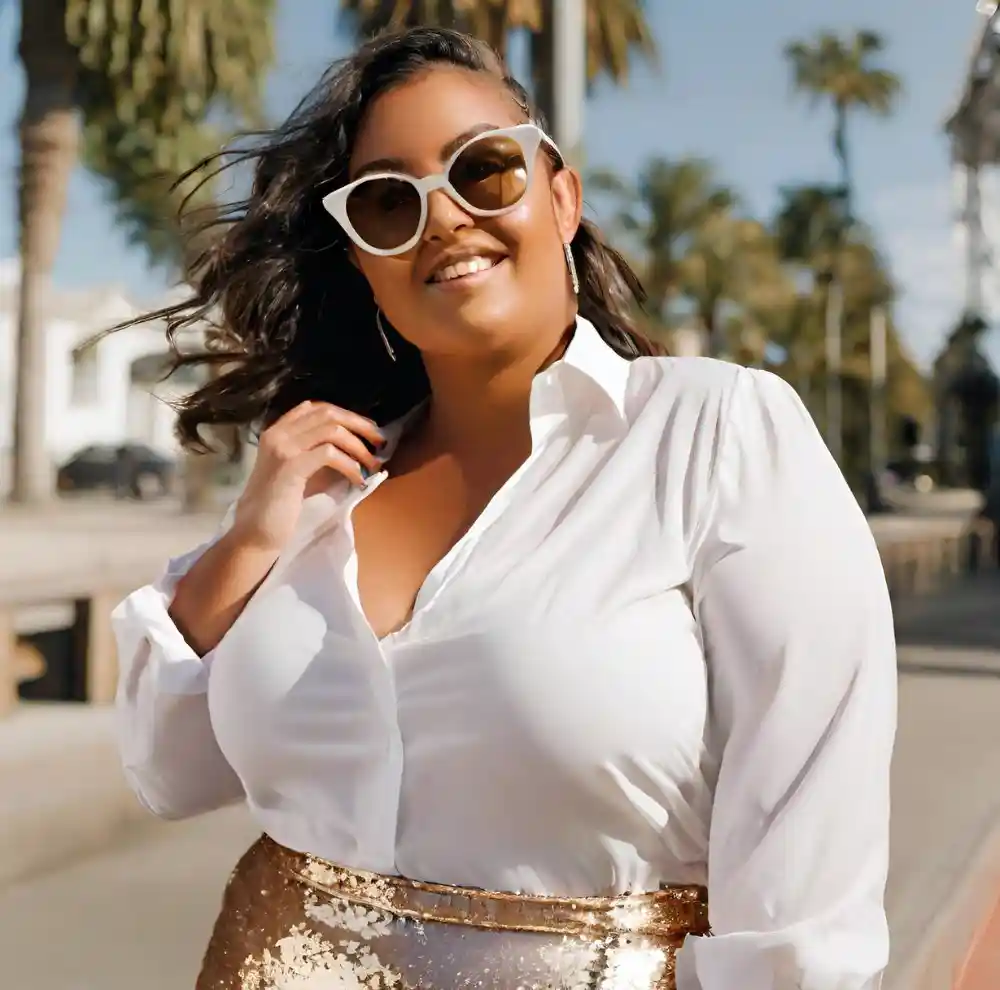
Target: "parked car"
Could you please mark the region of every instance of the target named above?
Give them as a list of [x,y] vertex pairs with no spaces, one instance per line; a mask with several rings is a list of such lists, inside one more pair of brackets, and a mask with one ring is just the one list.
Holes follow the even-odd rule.
[[60,491],[90,491],[109,489],[118,497],[132,497],[142,499],[168,494],[171,490],[176,468],[174,461],[144,444],[131,443],[122,445],[90,445],[79,451],[58,469],[57,484]]

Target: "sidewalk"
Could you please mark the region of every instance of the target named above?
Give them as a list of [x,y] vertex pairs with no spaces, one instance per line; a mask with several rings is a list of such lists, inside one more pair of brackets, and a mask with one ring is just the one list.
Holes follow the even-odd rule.
[[193,986],[229,871],[257,834],[243,810],[235,807],[187,822],[154,825],[117,842],[111,849],[25,883],[0,889],[0,955],[3,959],[3,986],[11,990],[187,990]]
[[153,821],[128,790],[121,772],[112,709],[72,704],[25,704],[0,722],[0,793],[3,802],[0,817],[0,890],[11,883],[51,871],[104,850],[124,836],[149,827]]
[[[973,951],[1000,898],[1000,588],[1000,577],[993,573],[921,602],[910,602],[897,609],[900,677],[900,719],[893,778],[892,862],[886,902],[893,936],[893,956],[885,981],[885,990],[952,990],[965,965],[968,981],[985,970],[985,957]],[[997,982],[965,984],[961,990],[997,990]]]

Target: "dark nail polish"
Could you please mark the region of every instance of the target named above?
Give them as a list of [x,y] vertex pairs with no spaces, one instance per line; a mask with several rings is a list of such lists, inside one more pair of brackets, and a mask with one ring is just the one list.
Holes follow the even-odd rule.
[[360,474],[363,481],[367,481],[371,477],[371,473],[363,466],[359,466]]

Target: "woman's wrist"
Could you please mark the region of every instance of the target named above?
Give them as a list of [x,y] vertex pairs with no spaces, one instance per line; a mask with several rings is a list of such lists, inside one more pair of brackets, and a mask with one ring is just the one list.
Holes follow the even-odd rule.
[[240,562],[255,563],[268,562],[268,568],[277,560],[283,548],[279,543],[255,527],[242,523],[238,518],[233,524],[218,540],[216,546],[227,555]]

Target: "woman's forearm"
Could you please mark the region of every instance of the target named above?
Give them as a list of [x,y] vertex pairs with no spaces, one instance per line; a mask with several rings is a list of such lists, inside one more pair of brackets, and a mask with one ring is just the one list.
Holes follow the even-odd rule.
[[243,540],[231,529],[204,553],[178,583],[168,611],[172,620],[192,648],[200,655],[204,655],[216,647],[231,627],[272,568],[279,555],[278,548],[262,547]]

